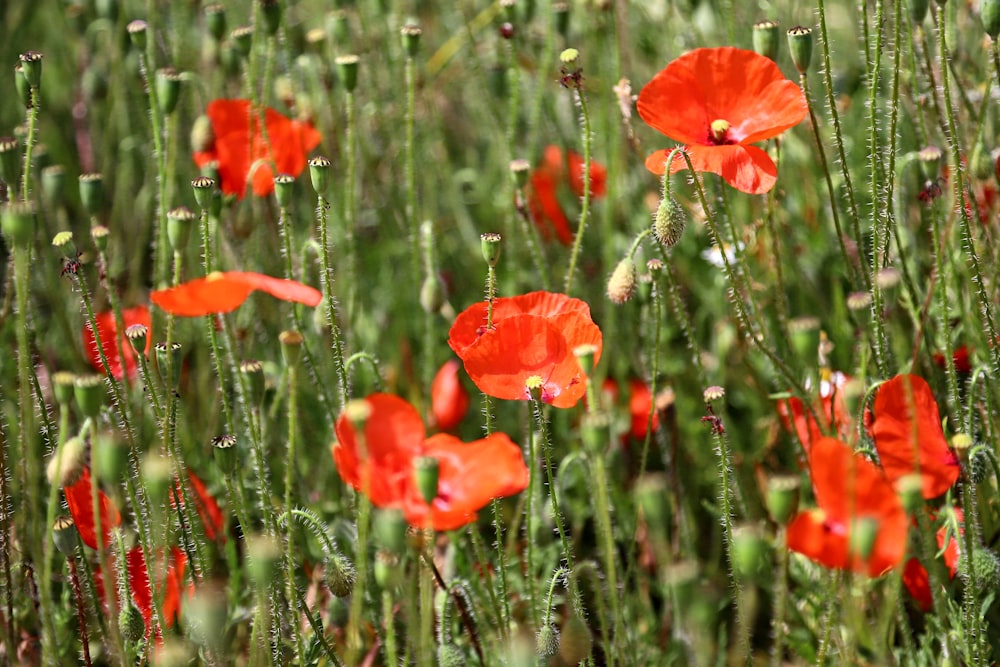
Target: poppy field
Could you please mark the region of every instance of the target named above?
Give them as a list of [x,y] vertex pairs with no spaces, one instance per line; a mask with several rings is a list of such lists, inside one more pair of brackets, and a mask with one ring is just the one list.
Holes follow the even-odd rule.
[[224,0],[13,0],[0,3],[0,188],[0,626],[0,665],[658,666],[663,665],[998,665],[1000,657],[1000,243],[1000,0],[759,0],[456,0]]

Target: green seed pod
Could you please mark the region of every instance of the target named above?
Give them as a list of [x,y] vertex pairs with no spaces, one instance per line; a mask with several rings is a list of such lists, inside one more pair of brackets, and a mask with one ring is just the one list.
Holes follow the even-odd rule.
[[232,30],[230,34],[230,39],[237,53],[244,58],[248,57],[252,46],[253,27],[249,26],[241,26]]
[[206,176],[198,176],[191,182],[197,204],[200,209],[204,211],[211,207],[213,193],[216,183],[213,179]]
[[194,223],[198,218],[189,208],[181,206],[167,212],[167,235],[172,248],[176,252],[180,252],[184,250],[188,244]]
[[349,38],[350,34],[349,16],[345,10],[341,9],[337,9],[327,14],[326,21],[326,25],[330,35],[338,46],[345,45]]
[[292,203],[295,177],[288,174],[278,174],[274,179],[274,186],[275,198],[280,208],[287,209]]
[[104,211],[105,203],[105,193],[102,173],[87,173],[80,176],[78,181],[80,198],[85,210],[90,217],[95,217],[100,215]]
[[636,283],[636,268],[634,262],[630,256],[622,259],[615,268],[610,277],[607,284],[607,296],[612,303],[619,305],[629,301],[635,293]]
[[213,457],[220,470],[227,478],[231,478],[235,473],[240,464],[236,447],[237,441],[235,436],[227,434],[214,437],[211,442],[213,450]]
[[432,314],[439,312],[443,306],[446,300],[444,286],[439,276],[435,274],[427,276],[422,283],[419,296],[419,301],[424,312]]
[[384,550],[394,554],[400,554],[405,546],[405,539],[407,527],[407,523],[402,512],[397,509],[382,509],[376,511],[373,533],[375,538],[375,543]]
[[798,508],[801,481],[798,476],[784,475],[772,477],[768,480],[766,502],[768,511],[772,519],[779,525],[786,525],[797,512]]
[[41,187],[43,199],[47,207],[52,208],[57,208],[63,206],[65,199],[65,168],[61,165],[51,165],[41,171]]
[[61,409],[67,409],[70,403],[73,399],[75,379],[77,377],[72,372],[64,371],[58,371],[52,375],[52,382],[55,398]]
[[50,485],[62,488],[72,485],[79,480],[86,464],[87,452],[87,446],[83,439],[75,436],[66,440],[49,459],[46,468],[46,478]]
[[304,338],[300,332],[291,330],[281,331],[278,338],[282,348],[282,354],[285,365],[290,368],[297,365],[301,355]]
[[753,25],[753,33],[752,38],[754,51],[776,62],[778,54],[778,23],[770,20],[764,20],[758,22]]
[[274,36],[280,27],[282,15],[282,9],[278,0],[260,0],[261,9],[266,33],[270,36]]
[[105,383],[103,375],[95,375],[76,376],[74,384],[74,396],[81,413],[86,417],[96,418],[105,402]]
[[436,458],[429,456],[421,456],[415,458],[413,462],[415,480],[417,487],[420,492],[422,497],[427,504],[431,504],[438,497],[439,471],[440,464]]
[[566,620],[561,632],[559,642],[559,656],[566,665],[577,665],[584,661],[591,653],[593,646],[593,637],[590,629],[582,618],[578,614],[574,614]]
[[321,156],[317,156],[308,161],[311,183],[315,192],[320,196],[325,196],[329,190],[330,182],[329,174],[332,164],[328,158]]
[[98,16],[109,21],[110,24],[115,24],[119,15],[119,0],[97,0],[95,3],[95,8]]
[[767,553],[768,547],[763,531],[758,524],[745,524],[734,527],[732,534],[732,548],[731,553],[734,570],[741,577],[752,581],[757,580],[766,569],[768,560]]
[[155,83],[159,108],[164,115],[169,115],[176,109],[179,98],[181,83],[181,76],[172,68],[164,68],[157,71]]
[[133,350],[137,356],[141,357],[145,356],[148,343],[148,328],[142,324],[132,324],[126,328],[125,335],[129,342]]
[[808,71],[811,61],[813,46],[813,38],[811,28],[797,26],[787,31],[789,50],[794,65],[800,74],[804,74]]
[[21,248],[28,248],[34,242],[36,225],[36,212],[32,204],[19,201],[6,204],[0,211],[0,227],[9,244]]
[[245,557],[247,561],[247,568],[251,579],[260,590],[266,590],[270,584],[281,577],[281,549],[279,543],[268,534],[247,535]]
[[509,163],[509,170],[513,182],[516,188],[520,190],[526,186],[531,168],[530,163],[524,159],[515,159]]
[[974,146],[970,161],[971,172],[974,178],[981,181],[993,178],[995,173],[995,165],[990,152],[984,141],[978,140]]
[[52,527],[54,544],[65,557],[69,558],[73,557],[77,549],[79,542],[79,534],[74,522],[70,517],[62,516],[56,519]]
[[359,56],[351,54],[337,57],[335,61],[338,77],[347,92],[352,92],[356,89],[358,77],[359,62],[360,60]]
[[38,89],[41,83],[42,63],[43,56],[40,52],[34,51],[28,51],[19,55],[19,59],[22,67],[22,73],[31,89]]
[[552,11],[557,32],[565,42],[569,37],[570,13],[570,7],[568,3],[564,2],[559,2],[552,5]]
[[909,12],[911,20],[916,24],[919,24],[923,23],[927,15],[929,7],[929,0],[908,0]]
[[935,182],[939,178],[943,153],[941,149],[935,146],[928,146],[918,151],[918,158],[921,171],[924,181],[928,181]]
[[247,398],[251,403],[252,406],[258,407],[262,404],[265,395],[266,383],[261,362],[256,360],[247,360],[240,363],[239,370],[244,376],[248,383],[248,394]]
[[488,265],[493,268],[497,267],[501,252],[501,242],[502,238],[500,234],[496,233],[486,233],[481,235],[481,248],[483,256]]
[[401,28],[401,34],[404,47],[407,57],[411,59],[415,57],[419,51],[420,41],[422,33],[422,29],[417,25],[413,23],[408,23]]
[[20,61],[14,66],[14,79],[16,91],[21,102],[27,110],[33,108],[31,88],[23,73],[23,68]]
[[93,473],[96,478],[111,485],[117,485],[123,482],[128,470],[128,458],[129,452],[122,442],[107,434],[103,433],[94,438],[92,445]]
[[[155,345],[154,350],[160,375],[166,386],[168,391],[175,391],[180,378],[181,354],[181,343],[172,343],[171,349],[168,351],[166,344],[162,342]],[[168,368],[171,373],[167,378]]]
[[226,31],[226,20],[225,9],[222,4],[214,3],[204,7],[204,12],[206,27],[209,34],[216,42],[221,41]]
[[146,22],[142,20],[132,20],[126,27],[132,45],[141,52],[145,52],[147,45],[147,32],[148,26]]
[[21,154],[20,143],[16,138],[10,137],[2,137],[0,140],[0,181],[3,181],[11,189],[15,188],[20,174]]
[[993,41],[996,41],[1000,32],[1000,0],[981,0],[980,5],[980,16],[983,27],[986,33],[990,36]]

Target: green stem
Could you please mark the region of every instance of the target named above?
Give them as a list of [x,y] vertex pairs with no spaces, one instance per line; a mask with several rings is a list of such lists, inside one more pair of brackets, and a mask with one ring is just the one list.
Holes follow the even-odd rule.
[[371,507],[371,503],[365,494],[357,494],[357,539],[355,555],[355,562],[357,570],[355,588],[351,598],[350,609],[346,640],[347,646],[346,663],[350,665],[358,664],[357,660],[362,648],[360,631],[364,621],[363,614],[363,602],[368,582],[368,541]]
[[615,663],[614,659],[616,652],[615,647],[627,631],[621,609],[621,592],[618,585],[617,562],[617,552],[613,535],[608,478],[604,457],[599,453],[595,456],[588,457],[592,464],[596,484],[594,501],[596,505],[595,511],[598,525],[599,539],[604,560],[604,566],[614,623],[611,639],[612,645],[607,654],[608,664],[613,667]]
[[526,570],[525,574],[528,596],[527,602],[530,609],[531,630],[536,633],[539,628],[538,600],[536,588],[536,556],[535,551],[536,513],[534,504],[538,474],[538,459],[535,432],[529,422],[528,427],[528,443],[529,477],[525,507],[525,534]]
[[321,284],[326,302],[327,323],[330,328],[335,370],[338,382],[338,405],[341,410],[346,403],[349,392],[349,386],[345,369],[342,333],[338,323],[339,319],[338,310],[332,286],[333,280],[333,270],[328,237],[328,203],[325,197],[319,195],[317,203],[317,222],[319,229],[322,260],[323,268]]
[[31,172],[33,151],[36,141],[39,107],[38,103],[39,97],[39,92],[37,87],[31,87],[30,92],[31,107],[28,110],[28,130],[27,134],[23,167],[22,194],[22,198],[25,203],[30,202],[30,194]]
[[[286,513],[292,511],[292,490],[295,480],[297,436],[298,428],[298,396],[297,365],[292,363],[287,366],[288,382],[288,441],[284,485],[284,505]],[[286,545],[286,573],[286,592],[289,603],[293,605],[299,593],[295,580],[294,535],[290,520],[287,524],[285,539]],[[294,612],[290,619],[297,650],[296,656],[298,661],[305,660],[305,651],[299,618]]]
[[591,122],[585,94],[581,83],[575,90],[579,105],[582,125],[583,159],[583,190],[581,208],[577,230],[574,239],[569,266],[565,280],[565,294],[570,295],[574,276],[582,245],[582,241],[589,217],[591,197],[591,158],[592,145]]
[[145,83],[153,136],[156,186],[156,211],[154,233],[156,251],[153,276],[154,275],[156,283],[166,282],[169,271],[169,252],[170,246],[167,235],[167,213],[166,192],[167,180],[164,130],[156,91],[155,72],[150,71],[157,40],[151,35],[148,41],[148,50],[146,54],[139,52],[140,73]]

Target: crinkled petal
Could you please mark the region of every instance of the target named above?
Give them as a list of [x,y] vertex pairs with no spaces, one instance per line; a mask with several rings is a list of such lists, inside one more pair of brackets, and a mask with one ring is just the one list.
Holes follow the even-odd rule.
[[[736,189],[749,194],[765,194],[774,186],[777,175],[776,166],[767,153],[755,146],[733,145],[707,146],[692,145],[685,147],[695,172],[707,172],[719,175],[728,183]],[[652,153],[646,160],[646,167],[654,173],[662,174],[670,151],[663,150]],[[671,167],[671,174],[688,168],[683,155],[677,154]]]

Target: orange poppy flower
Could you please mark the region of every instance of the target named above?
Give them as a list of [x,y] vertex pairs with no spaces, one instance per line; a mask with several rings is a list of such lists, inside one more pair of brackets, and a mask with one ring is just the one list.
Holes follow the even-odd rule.
[[[822,438],[813,443],[810,453],[810,472],[818,508],[800,512],[789,525],[787,532],[787,547],[829,568],[847,569],[877,577],[900,564],[905,554],[909,522],[905,511],[892,485],[874,464],[856,453],[847,445],[832,438]],[[877,533],[868,558],[863,558],[851,550],[850,533],[856,522],[861,519],[874,520]]]
[[274,176],[281,173],[298,176],[307,166],[307,154],[321,143],[321,134],[309,124],[290,119],[269,108],[265,110],[266,142],[259,125],[259,116],[255,113],[252,122],[250,116],[250,101],[243,99],[216,99],[208,105],[206,112],[211,121],[214,139],[208,150],[193,153],[194,162],[200,167],[215,161],[218,165],[221,190],[226,194],[234,194],[242,200],[246,189],[248,179],[252,179],[254,193],[262,198],[274,191]]
[[[567,151],[565,160],[561,147],[554,145],[550,145],[545,148],[543,161],[532,173],[529,178],[528,203],[531,217],[545,240],[550,239],[554,230],[559,241],[565,245],[570,245],[573,241],[573,234],[565,214],[559,202],[558,193],[560,184],[567,183],[574,194],[578,197],[582,197],[584,192],[584,160],[577,152]],[[590,167],[590,188],[593,199],[603,197],[606,193],[606,180],[607,176],[605,166],[591,160]]]
[[[189,489],[189,496],[203,524],[206,537],[210,540],[218,540],[225,542],[225,518],[217,502],[208,491],[205,484],[192,470],[188,469]],[[175,479],[175,495],[171,495],[171,502],[174,506],[177,499],[184,499],[179,479]]]
[[[766,152],[752,144],[775,137],[802,121],[809,111],[799,85],[786,79],[773,61],[752,51],[729,47],[696,49],[679,57],[658,73],[641,91],[637,103],[638,113],[649,126],[684,145],[695,171],[715,173],[736,189],[751,194],[764,194],[773,187],[777,175],[776,166]],[[663,174],[670,149],[655,151],[646,160],[646,167],[655,174]],[[670,166],[670,174],[686,169],[685,157],[677,155]]]
[[[161,580],[157,588],[157,600],[162,596],[161,612],[164,624],[168,628],[173,626],[180,612],[181,597],[187,558],[183,550],[172,546],[165,565],[162,550],[156,560],[160,561],[154,569],[157,573],[156,577]],[[146,625],[147,637],[151,633],[154,597],[145,560],[141,546],[135,546],[126,553],[126,557],[129,585],[134,603],[142,614]]]
[[880,386],[877,391],[872,412],[873,419],[869,429],[886,475],[893,482],[906,475],[916,473],[921,474],[923,498],[930,499],[942,495],[956,482],[960,474],[959,460],[949,446],[943,432],[938,407],[927,381],[915,375],[898,375]]
[[318,290],[298,282],[251,272],[214,272],[204,277],[191,280],[178,286],[151,292],[150,300],[164,310],[174,315],[192,317],[231,312],[241,305],[254,290],[261,290],[281,300],[315,306],[321,302],[322,294]]
[[[103,349],[114,379],[121,379],[126,372],[129,377],[135,376],[137,369],[137,360],[131,344],[122,331],[118,333],[113,312],[109,310],[97,314],[95,318]],[[98,372],[103,374],[105,370],[98,350],[94,333],[88,322],[83,329],[84,351],[91,366]],[[151,332],[152,326],[152,319],[147,306],[141,305],[121,311],[125,329],[132,325],[139,324],[146,326]],[[152,336],[150,333],[147,337],[146,353],[152,345]],[[119,349],[123,352],[120,358]]]
[[494,300],[492,328],[486,329],[487,303],[479,302],[469,307],[457,317],[449,333],[449,345],[463,361],[466,371],[481,391],[497,398],[512,400],[527,400],[530,396],[527,386],[530,381],[541,381],[542,401],[558,407],[573,407],[586,392],[587,378],[573,350],[588,344],[594,347],[594,365],[600,361],[603,334],[591,318],[589,306],[585,302],[562,294],[539,291],[519,296]]
[[431,387],[431,397],[432,401],[431,410],[435,428],[443,431],[451,431],[461,422],[469,408],[470,398],[459,378],[459,370],[461,363],[456,359],[450,359],[439,369],[434,378]]
[[[96,524],[93,508],[93,498],[89,468],[84,468],[79,478],[74,484],[67,486],[63,489],[67,505],[75,525],[84,544],[93,549],[97,549]],[[121,514],[107,495],[98,488],[98,506],[100,514],[103,547],[107,548],[110,542],[112,530],[121,524]]]
[[[477,511],[495,498],[517,494],[527,486],[528,474],[520,448],[504,434],[498,433],[471,443],[465,443],[448,434],[438,434],[426,439],[424,426],[416,409],[403,399],[390,394],[374,394],[364,399],[370,412],[364,427],[363,439],[358,437],[351,422],[342,414],[335,426],[338,440],[333,447],[332,453],[341,478],[357,490],[367,495],[374,506],[400,508],[411,525],[441,531],[456,529],[475,520]],[[438,495],[431,504],[425,502],[415,483],[414,460],[419,457],[434,457],[439,463]]]
[[853,439],[854,424],[846,402],[844,389],[850,378],[841,372],[833,372],[828,380],[821,381],[819,393],[813,405],[816,415],[822,423],[818,424],[810,411],[805,409],[801,400],[794,396],[778,402],[777,408],[783,424],[788,431],[793,429],[807,454],[812,444],[824,436],[824,432],[832,434],[843,441],[848,442]]

